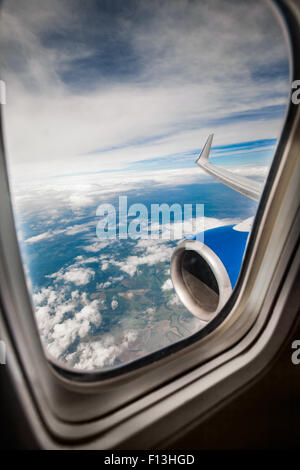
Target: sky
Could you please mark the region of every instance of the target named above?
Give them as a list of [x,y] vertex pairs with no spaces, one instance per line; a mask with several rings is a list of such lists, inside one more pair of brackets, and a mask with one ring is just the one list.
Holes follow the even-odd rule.
[[5,139],[11,178],[16,181],[40,181],[44,178],[66,175],[80,175],[88,173],[131,171],[136,172],[191,168],[209,133],[215,134],[212,156],[224,164],[239,166],[249,162],[260,164],[269,162],[282,127],[289,93],[289,71],[287,47],[279,24],[268,2],[253,0],[211,0],[207,1],[185,0],[109,0],[80,2],[76,0],[17,0],[3,1],[0,13],[0,51],[1,79],[5,80],[7,100],[4,113]]

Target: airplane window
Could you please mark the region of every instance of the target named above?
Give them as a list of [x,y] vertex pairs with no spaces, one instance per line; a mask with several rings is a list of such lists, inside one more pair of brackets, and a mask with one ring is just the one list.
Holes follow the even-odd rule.
[[236,284],[249,234],[283,123],[290,90],[287,46],[275,12],[268,3],[260,0],[219,0],[207,1],[169,0],[51,1],[22,0],[2,3],[0,35],[2,92],[7,96],[2,105],[7,162],[18,238],[34,314],[44,347],[50,356],[73,368],[83,370],[106,369],[128,363],[190,336],[206,325],[222,308]]

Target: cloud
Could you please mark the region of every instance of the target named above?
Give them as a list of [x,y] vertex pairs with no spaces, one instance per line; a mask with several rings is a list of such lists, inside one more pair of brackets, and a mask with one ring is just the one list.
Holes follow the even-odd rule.
[[104,271],[108,269],[109,267],[109,263],[107,261],[103,261],[105,262],[102,262],[101,267],[102,271]]
[[112,282],[110,281],[105,281],[107,282],[98,283],[97,285],[97,289],[105,289],[111,286]]
[[78,225],[69,226],[64,233],[67,235],[75,235],[79,233],[83,233],[89,231],[90,229],[90,224],[76,224]]
[[[54,178],[44,183],[23,183],[20,187],[12,186],[15,208],[19,217],[23,219],[34,215],[40,225],[41,232],[29,238],[24,242],[31,244],[44,240],[52,240],[56,235],[75,236],[81,233],[87,240],[82,247],[85,252],[96,253],[110,246],[115,240],[101,240],[96,237],[96,227],[99,219],[96,215],[97,206],[103,202],[109,202],[114,204],[116,211],[118,211],[118,203],[117,196],[128,195],[126,196],[140,195],[147,190],[152,190],[157,188],[172,189],[181,185],[199,184],[214,180],[193,163],[192,168],[182,168],[146,171],[139,170],[123,172],[115,172],[104,178],[104,173],[89,175],[67,176],[63,178]],[[66,202],[73,191],[77,191],[78,187],[82,192],[86,191],[89,195],[91,205],[85,208],[86,212],[80,213],[73,211],[71,216],[65,218]],[[266,178],[269,168],[265,165],[230,165],[230,171],[245,176],[262,179]],[[48,226],[55,223],[56,229],[50,231]],[[82,224],[83,214],[90,218]]]
[[[198,217],[192,218],[185,220],[180,220],[172,223],[168,223],[160,225],[159,231],[163,239],[181,240],[182,239],[196,234],[206,232],[204,231],[223,226],[236,224],[241,220],[234,218],[222,218],[222,219],[211,217],[200,216]],[[205,234],[202,236],[205,237]]]
[[[105,308],[103,300],[95,299],[90,301],[85,293],[80,294],[78,290],[70,291],[65,286],[58,289],[54,287],[48,287],[40,290],[33,295],[33,300],[35,307],[35,314],[39,330],[45,347],[51,356],[63,360],[75,368],[82,369],[91,369],[114,365],[115,360],[135,342],[138,336],[138,332],[134,330],[126,330],[122,332],[121,338],[108,334],[103,334],[100,339],[91,340],[92,329],[101,325],[102,319],[101,310]],[[117,308],[118,301],[113,300],[112,309]],[[74,347],[74,352],[69,351],[70,346]]]
[[57,297],[57,295],[55,291],[50,287],[46,288],[44,287],[37,293],[33,294],[33,300],[35,304],[42,304],[45,300],[49,306],[50,305],[54,303]]
[[100,301],[94,300],[85,306],[71,318],[68,319],[61,323],[58,323],[53,326],[52,335],[53,342],[49,345],[48,349],[50,353],[54,353],[56,357],[63,352],[75,341],[77,337],[82,338],[86,337],[89,333],[91,329],[91,324],[99,326],[101,322],[101,316],[98,309]]
[[173,288],[173,284],[171,280],[172,279],[167,279],[164,283],[161,288],[162,288],[163,291],[168,290],[174,289]]
[[[134,251],[138,254],[129,256],[121,261],[110,258],[108,263],[106,260],[102,266],[102,270],[108,268],[109,264],[117,266],[132,277],[137,273],[139,267],[143,265],[153,266],[170,260],[174,249],[173,243],[170,244],[170,240],[174,240],[173,236],[174,232],[179,233],[178,228],[174,230],[174,226],[182,226],[183,222],[180,221],[175,223],[160,225],[160,233],[164,233],[165,239],[139,239],[136,244]],[[205,217],[201,217],[201,220],[198,220],[196,224],[199,230],[199,233],[209,229],[215,228],[223,226],[236,224],[241,221],[238,219],[229,219],[227,218],[221,219]],[[185,229],[186,230],[185,234],[194,235],[195,224],[191,221],[187,221]],[[180,233],[185,233],[182,229]],[[205,232],[204,234],[204,243],[205,241]],[[179,240],[183,238],[182,236]]]
[[67,227],[68,228],[54,230],[50,230],[37,235],[33,236],[29,238],[25,239],[25,243],[30,244],[38,243],[38,242],[47,240],[51,240],[57,236],[58,235],[64,234],[68,236],[76,235],[80,233],[82,233],[90,231],[91,227],[91,225],[95,225],[95,223],[88,223],[84,224],[80,224]]
[[176,305],[180,305],[181,303],[179,297],[178,298],[177,294],[174,294],[170,299],[168,302],[168,305],[171,306]]
[[99,258],[95,257],[84,258],[82,255],[78,255],[80,256],[75,257],[74,262],[75,260],[76,265],[82,265],[98,263],[99,262]]
[[90,269],[86,269],[74,268],[73,270],[69,270],[64,273],[63,278],[66,282],[73,282],[76,286],[87,284],[94,275],[94,271]]
[[51,232],[44,232],[40,234],[29,238],[25,240],[25,243],[31,244],[39,242],[53,237],[53,233]]
[[91,370],[97,368],[101,368],[115,365],[115,361],[120,354],[129,348],[137,339],[137,332],[133,330],[128,330],[123,333],[121,341],[117,343],[114,337],[111,335],[106,336],[103,340],[84,343],[80,343],[75,353],[70,354],[66,358],[67,361],[72,363],[73,367],[77,369]]
[[230,170],[234,173],[242,175],[248,177],[261,177],[265,179],[267,176],[269,169],[269,167],[264,165],[265,166],[251,166],[249,165],[244,167],[240,167],[234,166],[236,167],[231,167]]
[[[75,194],[70,196],[69,202],[73,210],[81,209],[84,208],[88,207],[93,204],[93,199],[87,195],[81,194]],[[71,234],[78,233],[75,227],[74,227]],[[77,226],[77,230],[78,228],[80,231],[80,227]]]
[[[213,128],[216,132],[215,145],[278,137],[288,97],[289,87],[287,52],[282,32],[266,3],[253,1],[250,8],[248,2],[232,1],[232,8],[225,8],[223,1],[188,2],[184,0],[177,0],[171,3],[151,2],[151,12],[147,1],[134,3],[135,15],[129,15],[134,5],[130,3],[109,15],[103,10],[93,11],[95,3],[83,7],[77,2],[51,2],[51,11],[46,1],[27,0],[25,10],[20,2],[5,2],[2,8],[1,30],[3,77],[8,83],[5,123],[12,176],[39,178],[43,175],[68,174],[76,172],[123,169],[131,162],[197,151]],[[73,207],[81,209],[90,205],[90,195],[73,194],[67,202]],[[34,125],[23,126],[28,115],[33,116]],[[268,113],[267,110],[275,106],[279,113]]]
[[[93,325],[100,326],[102,319],[100,312],[103,307],[100,300],[97,299],[90,301],[85,297],[80,296],[78,291],[68,291],[65,287],[61,287],[59,290],[54,287],[47,287],[33,294],[33,300],[35,307],[35,314],[38,326],[44,345],[52,356],[58,358],[65,353],[70,345],[78,338],[83,338],[88,337]],[[71,316],[65,319],[66,313]]]
[[[130,349],[136,341],[142,341],[146,332],[145,328],[131,329],[125,315],[120,326],[112,329],[110,333],[101,330],[104,312],[108,310],[111,313],[121,307],[115,293],[111,297],[110,290],[101,293],[97,291],[106,289],[123,280],[124,276],[116,274],[97,284],[96,291],[89,295],[90,290],[85,287],[96,275],[95,271],[90,268],[87,264],[97,262],[111,264],[129,275],[135,274],[141,265],[155,265],[161,262],[169,261],[174,247],[164,240],[138,240],[132,248],[134,255],[129,256],[121,262],[110,257],[108,262],[105,254],[98,256],[86,257],[82,255],[76,256],[71,265],[62,267],[58,272],[46,277],[52,281],[51,285],[34,291],[32,297],[36,319],[43,343],[49,354],[75,368],[90,369],[113,366],[117,360],[122,362],[136,358],[140,354],[152,351],[154,346],[148,345],[144,351],[141,347]],[[179,308],[181,304],[176,296],[172,294],[172,283],[168,277],[162,285],[162,290],[168,292],[167,305],[172,308],[175,304]],[[186,320],[187,331],[194,331],[200,326],[192,319]],[[151,306],[146,309],[149,316],[154,315],[156,308]],[[129,291],[127,299],[133,298],[134,294]]]
[[70,267],[66,269],[61,269],[61,270],[46,277],[53,279],[57,281],[61,280],[67,283],[72,283],[77,286],[81,286],[89,283],[91,279],[95,276],[95,271],[89,268]]
[[169,261],[173,252],[174,248],[168,245],[164,242],[157,240],[138,240],[135,251],[142,251],[142,253],[138,255],[132,255],[128,257],[123,261],[110,260],[111,264],[118,266],[121,270],[132,276],[137,272],[139,266],[144,265],[152,266],[162,262]]
[[111,275],[109,278],[110,282],[114,283],[122,281],[124,278],[124,276],[122,275],[120,276],[112,277]]
[[96,253],[100,251],[110,245],[111,242],[109,241],[98,241],[86,246],[83,246],[83,249],[88,252]]

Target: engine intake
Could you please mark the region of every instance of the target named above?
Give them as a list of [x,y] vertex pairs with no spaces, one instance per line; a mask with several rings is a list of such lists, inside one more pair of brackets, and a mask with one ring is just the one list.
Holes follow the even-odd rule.
[[198,318],[204,321],[209,321],[219,312],[226,302],[231,294],[232,290],[231,282],[226,269],[219,257],[206,245],[199,241],[195,240],[185,240],[174,250],[171,261],[171,277],[176,292],[183,305],[194,315]]

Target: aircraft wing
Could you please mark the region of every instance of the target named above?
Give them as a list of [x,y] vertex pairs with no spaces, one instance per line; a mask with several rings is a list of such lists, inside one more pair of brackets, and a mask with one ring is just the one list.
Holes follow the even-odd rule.
[[213,133],[208,138],[204,147],[200,155],[196,161],[196,163],[209,174],[213,176],[226,185],[235,190],[239,192],[247,197],[256,201],[259,201],[261,193],[262,193],[263,185],[259,183],[248,178],[237,175],[223,168],[215,166],[209,162],[209,156],[212,142],[213,138]]

